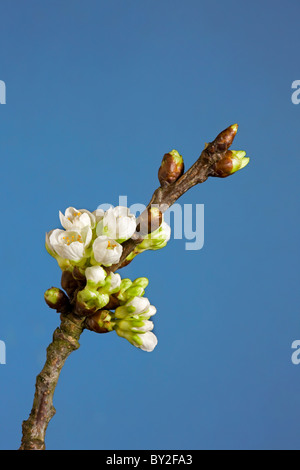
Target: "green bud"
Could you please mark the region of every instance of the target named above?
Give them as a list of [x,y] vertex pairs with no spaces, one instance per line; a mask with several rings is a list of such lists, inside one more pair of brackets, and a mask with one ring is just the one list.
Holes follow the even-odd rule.
[[141,328],[144,326],[145,322],[145,320],[137,318],[138,319],[133,318],[129,320],[121,320],[117,322],[116,327],[117,328],[119,328],[125,331],[132,331],[133,328]]
[[69,310],[70,304],[69,300],[67,296],[61,289],[54,287],[52,287],[45,292],[44,297],[47,304],[50,308],[55,309],[59,312],[61,313],[65,313]]
[[86,316],[91,314],[91,313],[103,308],[109,303],[109,294],[102,294],[95,290],[93,290],[86,288],[80,291],[79,291],[77,295],[76,308],[77,313],[80,312],[80,314]]
[[140,277],[140,278],[135,279],[132,284],[134,286],[142,287],[144,289],[148,286],[149,282],[148,278],[144,277]]
[[145,291],[144,291],[143,287],[139,286],[132,286],[127,290],[125,294],[126,294],[126,300],[128,300],[131,298],[138,296],[140,297],[143,296]]
[[115,324],[113,320],[112,322],[112,313],[108,310],[101,310],[86,319],[85,323],[85,327],[90,330],[99,333],[104,333],[108,332],[113,331]]
[[129,279],[126,278],[122,280],[121,283],[120,287],[119,292],[117,295],[117,298],[122,301],[126,301],[126,292],[128,288],[132,285],[132,281]]
[[126,306],[124,305],[117,308],[115,314],[116,318],[121,319],[122,319],[128,316],[129,315],[134,314],[134,313],[136,309],[134,306]]

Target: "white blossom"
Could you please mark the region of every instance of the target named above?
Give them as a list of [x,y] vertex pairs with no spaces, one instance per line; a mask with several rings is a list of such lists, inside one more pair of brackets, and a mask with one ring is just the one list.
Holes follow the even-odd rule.
[[62,214],[62,212],[59,212],[60,221],[65,230],[81,229],[87,226],[94,228],[96,221],[95,215],[87,210],[83,209],[78,210],[74,207],[70,207],[66,209],[65,214]]
[[82,229],[78,229],[66,230],[56,229],[50,232],[46,238],[46,244],[48,239],[49,245],[55,253],[56,253],[62,258],[74,261],[79,261],[85,257],[85,251],[92,239],[92,232],[91,227],[87,226]]
[[120,206],[116,206],[118,207],[108,209],[105,213],[103,218],[98,224],[96,229],[97,235],[104,235],[117,241],[122,242],[128,239],[132,236],[136,229],[136,219],[134,215],[130,213],[130,210],[126,207]]
[[117,263],[120,259],[123,249],[121,245],[113,239],[109,238],[105,236],[98,236],[95,240],[93,244],[93,250],[95,261],[105,266],[110,266],[113,264]]

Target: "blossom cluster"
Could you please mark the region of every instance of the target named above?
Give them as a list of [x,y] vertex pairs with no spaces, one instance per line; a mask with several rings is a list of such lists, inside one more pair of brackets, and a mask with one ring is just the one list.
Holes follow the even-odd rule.
[[[78,311],[85,312],[87,316],[92,318],[99,331],[110,331],[115,330],[118,335],[126,339],[135,346],[146,351],[152,351],[158,342],[152,331],[154,323],[149,320],[157,311],[144,296],[144,290],[148,283],[148,278],[139,278],[132,282],[130,279],[121,279],[120,274],[104,269],[119,262],[123,251],[123,243],[130,238],[136,232],[137,222],[135,217],[127,207],[118,206],[105,211],[98,209],[93,212],[83,209],[78,210],[71,206],[64,213],[58,213],[63,229],[55,229],[46,234],[46,248],[49,254],[55,258],[63,271],[73,272],[76,267],[85,279],[85,286],[76,293],[76,304]],[[161,225],[153,232],[145,236],[142,241],[127,259],[129,261],[138,254],[146,250],[156,250],[164,247],[170,238],[170,227],[162,220]],[[116,303],[114,313],[104,308],[111,303],[112,295]]]

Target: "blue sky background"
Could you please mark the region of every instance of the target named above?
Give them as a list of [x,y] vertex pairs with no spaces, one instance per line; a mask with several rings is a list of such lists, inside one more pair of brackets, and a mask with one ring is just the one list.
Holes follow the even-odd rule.
[[148,276],[150,283],[145,294],[158,309],[154,327],[160,343],[152,354],[143,353],[115,334],[99,335],[84,331],[80,349],[70,357],[61,375],[54,399],[57,414],[48,427],[47,449],[299,449],[300,391],[300,368],[291,363],[291,343],[300,338],[299,297],[299,133],[300,107],[291,103],[291,83],[299,78],[299,1],[253,1],[247,4],[236,0],[219,1],[53,0],[1,0],[0,79],[7,83],[7,104],[0,106],[1,203],[1,292],[0,339],[6,342],[8,364],[0,366],[0,449],[19,448],[22,420],[27,418],[32,405],[35,378],[44,364],[45,351],[60,318],[44,304],[43,294],[47,288],[60,283],[60,269],[44,249],[44,232],[59,226],[58,211],[70,206],[93,210],[104,201],[116,205],[119,195],[128,195],[128,203],[147,203],[158,184],[157,172],[163,153],[175,148],[183,154],[187,168],[197,159],[204,145],[230,124],[238,122],[240,127],[233,148],[246,150],[252,161],[246,169],[227,179],[212,179],[183,195],[181,204],[205,204],[205,245],[201,251],[185,251],[185,240],[171,240],[166,249],[142,255],[121,273],[125,277]]

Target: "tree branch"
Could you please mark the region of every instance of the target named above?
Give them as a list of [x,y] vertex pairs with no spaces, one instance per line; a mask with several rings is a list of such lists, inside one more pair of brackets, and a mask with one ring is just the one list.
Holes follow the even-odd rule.
[[55,413],[55,409],[53,405],[53,396],[61,370],[66,360],[71,353],[79,348],[79,343],[78,341],[83,330],[83,324],[84,320],[71,314],[69,315],[61,315],[61,323],[60,327],[56,329],[53,335],[53,341],[47,349],[47,358],[43,369],[36,379],[36,388],[32,410],[27,421],[24,421],[22,427],[23,435],[20,450],[45,450],[45,434],[48,425]]
[[[86,318],[76,315],[75,310],[76,293],[81,289],[85,279],[75,268],[73,274],[65,270],[62,276],[62,288],[67,292],[68,298],[60,289],[54,288],[50,289],[49,298],[45,300],[51,308],[56,308],[52,302],[54,297],[56,305],[60,305],[61,319],[61,326],[54,331],[52,342],[47,349],[47,356],[45,366],[37,378],[33,406],[28,420],[24,421],[22,426],[23,434],[20,450],[45,450],[45,435],[48,424],[55,413],[53,405],[53,397],[60,373],[66,360],[71,353],[79,348],[79,338],[86,327],[85,322]],[[233,125],[219,134],[214,141],[206,145],[199,158],[186,173],[180,176],[178,180],[170,184],[165,182],[154,192],[145,213],[153,206],[157,206],[162,214],[187,191],[195,185],[205,182],[209,176],[217,176],[214,172],[214,165],[223,159],[232,143],[237,131],[237,125]],[[123,243],[123,253],[119,262],[106,270],[109,272],[114,272],[129,263],[125,260],[128,256],[143,239],[137,232],[132,238]]]
[[[141,214],[141,218],[151,207],[156,206],[163,213],[181,197],[186,192],[194,186],[205,182],[209,176],[213,176],[213,168],[216,163],[223,159],[232,143],[237,132],[238,125],[236,124],[229,127],[223,131],[216,137],[214,141],[206,145],[200,156],[187,172],[182,175],[179,179],[172,184],[157,188],[153,194],[151,199],[145,211]],[[126,259],[128,256],[142,240],[136,233],[132,238],[123,243],[123,251],[120,260],[117,264],[113,265],[106,270],[109,272],[114,272],[127,265]]]

